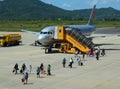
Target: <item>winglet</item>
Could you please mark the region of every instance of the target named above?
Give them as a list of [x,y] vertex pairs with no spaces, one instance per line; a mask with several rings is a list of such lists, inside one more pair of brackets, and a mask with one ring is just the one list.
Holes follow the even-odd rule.
[[88,25],[93,25],[93,21],[95,17],[96,13],[96,5],[94,5],[93,9],[92,9],[90,17],[88,23]]

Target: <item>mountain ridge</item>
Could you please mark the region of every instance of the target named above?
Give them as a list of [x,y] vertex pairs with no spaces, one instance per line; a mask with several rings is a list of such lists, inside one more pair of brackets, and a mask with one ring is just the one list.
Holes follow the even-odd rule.
[[[50,4],[45,3],[39,0],[3,0],[5,1],[0,1],[0,20],[27,20],[44,19],[88,19],[91,11],[91,9],[75,10],[65,10],[58,7],[54,6]],[[103,8],[97,9],[97,10],[96,13],[97,11],[96,19],[120,19],[120,11],[115,9],[111,7],[107,8]]]

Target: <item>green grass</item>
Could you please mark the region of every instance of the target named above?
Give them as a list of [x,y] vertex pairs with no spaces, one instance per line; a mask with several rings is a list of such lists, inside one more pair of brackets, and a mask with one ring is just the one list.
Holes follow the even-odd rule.
[[[45,27],[47,26],[56,25],[67,25],[71,24],[69,25],[78,24],[86,24],[87,23],[86,19],[85,21],[75,20],[37,20],[33,21],[0,21],[0,31],[21,31],[21,29],[25,29],[35,31],[39,31]],[[95,21],[95,25],[98,27],[120,27],[120,21]]]

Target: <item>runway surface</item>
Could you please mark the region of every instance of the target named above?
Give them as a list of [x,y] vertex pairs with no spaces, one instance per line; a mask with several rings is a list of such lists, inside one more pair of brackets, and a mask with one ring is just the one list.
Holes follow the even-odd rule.
[[[85,57],[84,66],[78,66],[74,54],[67,54],[57,53],[49,54],[45,54],[44,51],[43,47],[37,47],[29,45],[32,44],[37,38],[37,36],[33,34],[26,33],[20,32],[22,35],[23,44],[19,46],[9,47],[0,47],[0,89],[120,89],[120,41],[120,37],[114,36],[113,37],[97,38],[94,39],[93,42],[99,44],[104,44],[99,48],[112,49],[110,50],[106,50],[106,54],[104,57],[100,57],[100,61],[97,61],[95,57]],[[33,67],[32,72],[29,76],[28,84],[24,86],[21,82],[21,78],[24,76],[22,74],[18,74],[16,75],[12,73],[13,68],[16,62],[17,63],[19,64],[19,68],[21,68],[21,67],[24,62],[29,70],[29,68],[30,63]],[[48,76],[45,74],[41,74],[41,78],[36,78],[36,69],[38,65],[39,67],[41,63],[44,63],[46,70],[48,64],[51,64],[52,68],[51,73],[52,71],[52,76]],[[69,68],[68,65],[70,57],[71,58],[75,59],[74,60],[73,68]],[[62,68],[62,59],[65,57],[67,59],[67,63],[66,68]],[[3,33],[8,33],[6,32],[0,32]]]
[[107,27],[105,28],[96,28],[96,30],[95,34],[120,34],[120,28],[118,27]]

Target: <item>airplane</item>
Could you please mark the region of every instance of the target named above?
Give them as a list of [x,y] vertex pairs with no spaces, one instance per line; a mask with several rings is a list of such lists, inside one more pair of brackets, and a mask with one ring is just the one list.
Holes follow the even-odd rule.
[[[25,30],[20,30],[24,32],[34,33],[32,34],[37,34],[38,36],[38,40],[34,42],[36,43],[36,42],[41,45],[45,46],[49,46],[54,43],[56,42],[60,42],[58,41],[60,40],[56,39],[56,34],[55,34],[57,30],[57,27],[59,26],[49,26],[44,28],[39,32],[37,32]],[[96,31],[96,27],[93,23],[96,13],[96,5],[94,5],[92,10],[90,16],[88,23],[84,25],[62,25],[64,26],[68,26],[66,27],[77,29],[78,30],[84,35],[88,38],[103,37],[105,37],[105,35],[99,36],[101,35],[97,36],[99,35],[90,35],[92,34]]]
[[[57,29],[57,26],[50,26],[46,27],[39,32],[30,31],[26,30],[22,30],[20,31],[32,33],[35,34],[39,35],[38,36],[38,38],[37,43],[44,46],[48,45],[52,43],[56,42],[57,39],[55,39],[55,33]],[[83,25],[65,25],[63,26],[67,26],[67,27],[76,29],[80,31],[86,36],[90,36],[92,32],[93,33],[94,32],[96,28],[93,23],[93,21],[95,17],[95,10],[96,6],[95,4],[91,12],[91,13],[88,23],[89,24]]]

